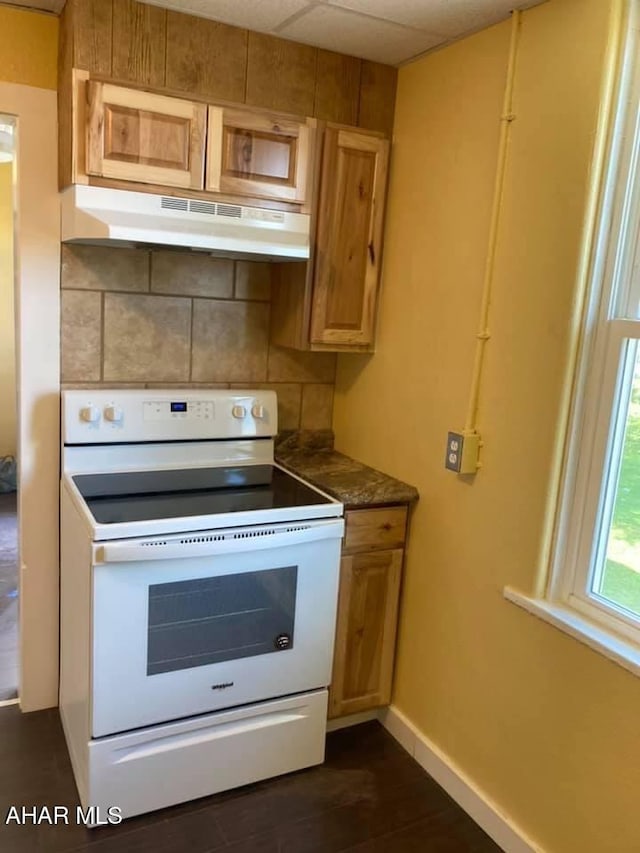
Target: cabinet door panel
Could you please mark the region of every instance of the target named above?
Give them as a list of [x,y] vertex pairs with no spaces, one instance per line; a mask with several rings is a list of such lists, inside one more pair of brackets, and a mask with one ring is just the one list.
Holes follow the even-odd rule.
[[189,165],[189,123],[186,119],[173,116],[167,116],[143,110],[111,105],[105,105],[104,159],[165,168],[172,168],[187,172]]
[[204,154],[205,106],[186,101],[91,81],[89,85],[89,113],[87,159],[87,173],[103,177],[199,189],[203,188]]
[[342,557],[335,652],[330,698],[329,716],[334,717],[355,713],[390,703],[403,550],[390,550]]
[[315,263],[314,292],[310,339],[312,343],[365,346],[373,344],[382,237],[383,214],[388,160],[388,143],[381,138],[329,127],[325,134],[320,191]]
[[269,198],[276,200],[304,203],[307,197],[308,164],[311,130],[307,123],[218,107],[209,107],[209,123],[206,186],[208,190]]

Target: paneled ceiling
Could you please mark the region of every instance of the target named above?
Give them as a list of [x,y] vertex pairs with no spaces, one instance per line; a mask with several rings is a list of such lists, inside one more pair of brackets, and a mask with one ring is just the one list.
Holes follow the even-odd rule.
[[[399,65],[433,48],[507,18],[511,9],[531,6],[542,0],[147,0],[152,4],[279,36],[285,38],[383,63]],[[12,4],[58,12],[64,4],[64,0],[12,0]]]

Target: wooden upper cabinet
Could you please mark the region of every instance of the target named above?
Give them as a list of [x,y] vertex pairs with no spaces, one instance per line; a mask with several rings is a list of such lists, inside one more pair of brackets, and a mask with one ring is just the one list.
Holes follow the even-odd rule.
[[366,347],[373,345],[382,242],[382,235],[389,152],[389,142],[381,137],[330,126],[325,131],[320,181],[310,337],[311,344]]
[[113,179],[196,189],[202,189],[204,180],[204,151],[207,107],[201,104],[90,80],[88,84],[88,100],[86,170],[89,175]]
[[311,119],[303,121],[239,109],[209,106],[207,153],[206,190],[217,192],[264,198],[280,201],[303,204],[308,200],[309,160],[315,122]]

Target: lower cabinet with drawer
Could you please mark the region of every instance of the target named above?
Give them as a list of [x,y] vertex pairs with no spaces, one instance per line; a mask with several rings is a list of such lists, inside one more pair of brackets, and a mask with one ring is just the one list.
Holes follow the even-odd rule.
[[329,718],[335,718],[389,704],[391,694],[397,627],[399,597],[407,519],[407,506],[376,509],[351,510],[345,513],[345,534],[341,563],[340,585],[333,669],[329,701]]

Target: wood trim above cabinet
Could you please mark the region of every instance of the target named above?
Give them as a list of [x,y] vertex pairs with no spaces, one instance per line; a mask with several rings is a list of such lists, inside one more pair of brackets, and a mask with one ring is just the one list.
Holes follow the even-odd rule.
[[63,72],[75,67],[133,85],[152,85],[183,98],[204,99],[208,102],[246,103],[259,108],[314,116],[320,119],[344,122],[391,135],[398,70],[394,67],[320,49],[267,34],[255,32],[135,0],[66,0],[60,22],[61,42],[70,45],[63,58]]
[[88,131],[86,165],[88,174],[106,178],[202,189],[204,180],[204,143],[206,120],[206,106],[198,103],[90,80],[88,84]]

